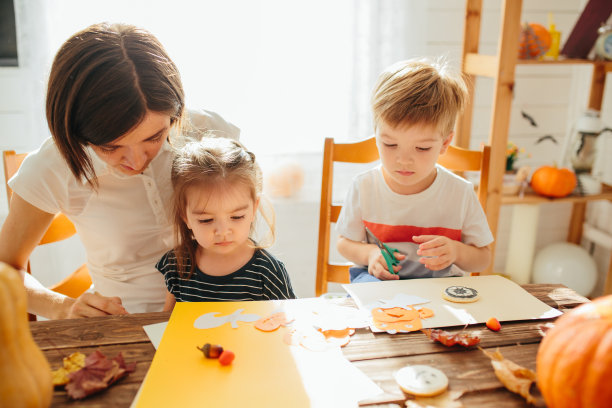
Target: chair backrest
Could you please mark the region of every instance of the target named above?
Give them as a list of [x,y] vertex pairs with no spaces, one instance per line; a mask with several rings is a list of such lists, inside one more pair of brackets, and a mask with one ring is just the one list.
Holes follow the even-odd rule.
[[[76,229],[71,221],[62,213],[57,213],[52,222],[42,238],[39,244],[40,245],[61,241],[70,237],[76,234]],[[6,189],[7,193],[7,199],[10,207],[10,203],[12,192],[8,184],[9,179],[16,173],[28,153],[22,153],[18,154],[13,151],[3,151],[3,157]]]
[[[333,138],[326,138],[324,144],[320,209],[319,234],[315,291],[317,296],[327,292],[328,282],[349,283],[349,263],[334,263],[329,261],[330,251],[330,239],[331,223],[336,223],[343,205],[332,202],[333,179],[334,163],[338,162],[347,163],[370,163],[378,160],[379,156],[374,137],[363,141],[352,143],[335,143]],[[450,170],[459,173],[467,171],[480,171],[480,179],[477,193],[481,206],[486,209],[487,193],[490,153],[490,146],[485,145],[482,150],[469,150],[453,146],[449,146],[446,153],[439,157],[438,163]]]
[[[92,282],[85,263],[70,275],[61,281],[49,287],[50,289],[68,296],[76,298],[90,287]],[[57,213],[39,243],[41,245],[61,241],[71,237],[76,234],[76,229],[73,223],[62,213]],[[3,151],[3,158],[7,196],[10,207],[12,192],[7,182],[17,171],[28,153],[17,154],[13,151]],[[28,261],[27,271],[30,272],[30,265]]]

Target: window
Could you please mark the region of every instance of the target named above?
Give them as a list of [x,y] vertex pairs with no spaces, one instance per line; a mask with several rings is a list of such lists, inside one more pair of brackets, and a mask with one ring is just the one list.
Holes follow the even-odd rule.
[[15,14],[13,0],[0,0],[0,66],[18,66],[18,60],[16,34]]
[[323,137],[331,135],[345,137],[348,131],[349,85],[351,78],[351,0],[311,0],[302,2],[277,0],[203,0],[199,1],[179,0],[168,1],[114,0],[93,3],[76,0],[53,0],[47,11],[52,53],[72,34],[91,24],[103,21],[125,22],[146,28],[159,38],[181,71],[188,106],[216,111],[242,129],[242,140],[252,150],[266,154],[321,151]]

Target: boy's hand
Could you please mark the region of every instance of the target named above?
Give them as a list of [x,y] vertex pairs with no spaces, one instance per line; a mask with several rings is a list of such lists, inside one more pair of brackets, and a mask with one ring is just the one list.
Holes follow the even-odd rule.
[[[395,274],[390,273],[386,262],[384,258],[380,249],[376,246],[373,247],[375,248],[370,251],[368,259],[368,272],[372,275],[381,280],[398,280],[399,276]],[[406,255],[395,253],[396,258],[400,260],[404,259]],[[394,272],[398,272],[401,268],[401,265],[397,265],[393,267]]]
[[420,244],[416,253],[420,256],[419,262],[425,265],[426,268],[434,271],[443,269],[451,265],[456,262],[458,254],[458,242],[450,239],[444,236],[430,235],[422,235],[418,236],[413,236],[413,241]]

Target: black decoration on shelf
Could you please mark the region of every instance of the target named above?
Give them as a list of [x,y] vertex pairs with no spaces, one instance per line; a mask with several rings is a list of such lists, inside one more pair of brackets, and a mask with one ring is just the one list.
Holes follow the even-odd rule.
[[530,124],[531,126],[536,127],[537,127],[537,124],[533,117],[524,111],[521,111],[521,114],[523,118],[527,120]]

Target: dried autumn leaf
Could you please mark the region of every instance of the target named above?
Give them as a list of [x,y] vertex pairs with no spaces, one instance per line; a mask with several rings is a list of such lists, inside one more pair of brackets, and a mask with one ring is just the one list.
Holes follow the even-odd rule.
[[406,407],[409,408],[463,408],[463,404],[457,400],[463,395],[463,391],[448,391],[434,397],[416,397],[412,399],[406,401]]
[[543,400],[531,394],[530,389],[535,382],[536,376],[535,372],[519,365],[510,360],[504,358],[502,354],[498,350],[491,352],[481,349],[484,354],[491,359],[491,363],[497,377],[507,389],[524,397],[527,402],[536,406],[543,406]]
[[63,358],[63,367],[56,370],[52,371],[53,385],[55,386],[59,386],[67,384],[69,380],[68,374],[77,371],[82,368],[85,364],[85,355],[79,352],[75,352],[68,356]]
[[81,399],[87,396],[107,388],[113,383],[135,369],[135,363],[126,365],[120,352],[114,359],[108,359],[104,354],[97,350],[85,358],[85,366],[79,370],[69,374],[70,381],[66,386],[66,390],[69,396],[74,399]]
[[475,345],[480,343],[479,331],[467,332],[461,331],[457,333],[453,334],[447,331],[439,329],[424,329],[423,332],[432,340],[437,341],[446,346],[451,346],[458,344],[467,347]]
[[545,336],[548,331],[549,330],[554,327],[554,323],[553,323],[547,322],[549,323],[541,324],[537,326],[539,334],[543,337]]

